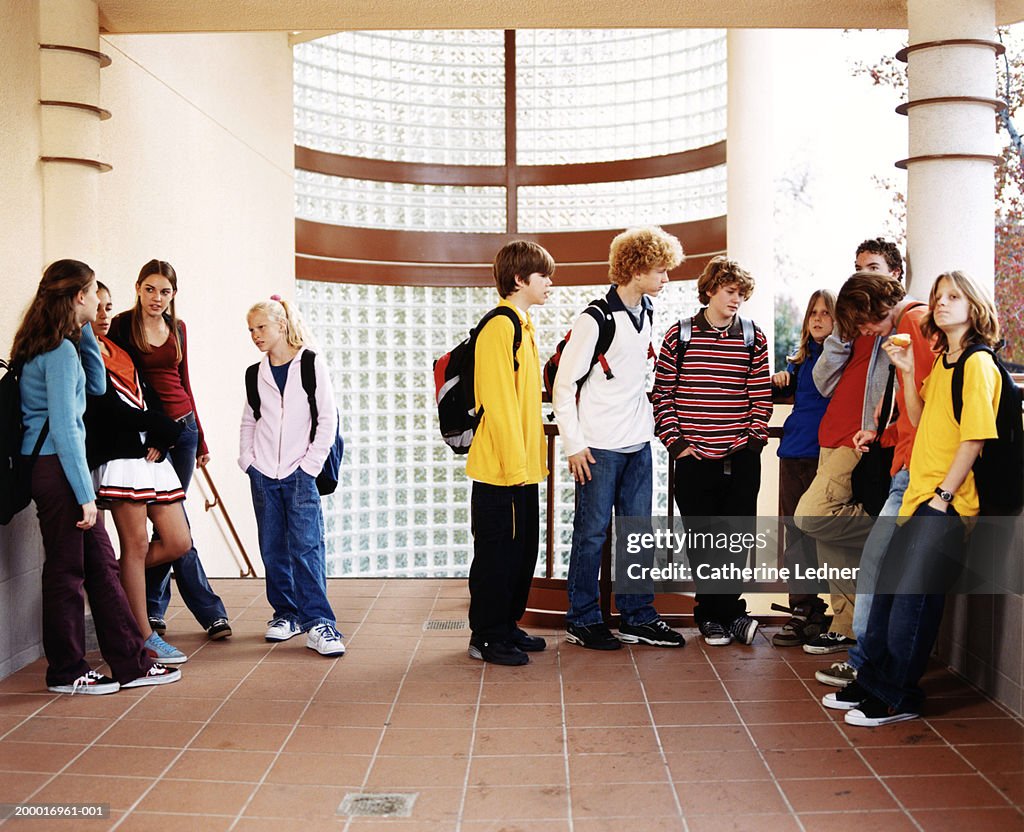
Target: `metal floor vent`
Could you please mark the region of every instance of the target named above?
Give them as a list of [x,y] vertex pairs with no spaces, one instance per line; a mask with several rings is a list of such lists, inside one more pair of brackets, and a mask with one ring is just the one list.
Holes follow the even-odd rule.
[[337,810],[337,815],[375,817],[410,817],[418,793],[405,794],[397,793],[353,793],[345,796]]
[[430,619],[424,622],[423,630],[443,630],[447,631],[468,629],[470,622],[466,619],[444,620],[438,619]]

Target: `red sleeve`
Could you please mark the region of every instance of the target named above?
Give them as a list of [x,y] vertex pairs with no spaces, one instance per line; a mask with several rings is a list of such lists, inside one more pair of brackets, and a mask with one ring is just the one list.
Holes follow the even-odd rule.
[[183,321],[179,321],[178,325],[181,339],[181,347],[182,359],[179,365],[179,374],[183,388],[188,396],[192,406],[193,417],[195,418],[198,435],[198,442],[197,455],[203,455],[209,453],[192,390],[189,377],[186,327]]

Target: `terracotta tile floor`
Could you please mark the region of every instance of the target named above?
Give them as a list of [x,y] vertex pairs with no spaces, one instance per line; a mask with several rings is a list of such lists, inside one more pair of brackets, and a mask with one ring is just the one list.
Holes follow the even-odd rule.
[[[261,581],[215,581],[232,614],[233,639],[208,643],[185,609],[174,605],[169,614],[169,640],[191,654],[180,683],[103,697],[57,696],[45,692],[41,661],[0,682],[0,803],[95,802],[110,804],[108,821],[29,820],[0,822],[4,829],[57,830],[286,830],[355,832],[359,830],[530,830],[535,832],[793,830],[1024,830],[1024,724],[944,669],[934,667],[925,686],[937,692],[921,720],[873,730],[850,728],[818,702],[827,689],[812,679],[823,662],[794,649],[776,649],[761,635],[755,645],[706,648],[692,631],[683,651],[640,647],[603,654],[568,645],[549,630],[549,648],[524,668],[489,667],[466,658],[467,630],[424,630],[424,622],[466,619],[465,581],[331,581],[330,593],[350,650],[342,660],[325,659],[306,649],[302,638],[272,646],[261,638],[268,613]],[[342,799],[358,792],[415,795],[410,817],[377,819],[341,813]]]

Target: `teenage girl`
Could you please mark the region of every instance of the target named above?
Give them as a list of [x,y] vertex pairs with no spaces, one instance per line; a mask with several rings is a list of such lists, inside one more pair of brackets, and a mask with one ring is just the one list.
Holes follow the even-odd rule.
[[[143,639],[119,581],[117,561],[96,506],[94,489],[86,458],[84,420],[86,393],[101,395],[105,389],[104,366],[90,324],[96,318],[99,299],[94,273],[85,263],[61,259],[48,267],[16,334],[11,359],[20,370],[20,395],[25,432],[21,453],[29,455],[43,436],[31,475],[31,493],[37,509],[45,556],[42,574],[43,645],[48,665],[46,675],[48,690],[61,693],[108,694],[124,688],[170,683],[180,679],[180,671],[153,662],[144,648]],[[111,678],[91,669],[85,658],[85,620],[83,587],[88,597],[101,652],[110,669]]]
[[[822,343],[833,330],[835,314],[835,296],[827,290],[818,290],[811,295],[804,315],[798,347],[784,370],[772,376],[773,387],[793,397],[793,409],[784,424],[778,455],[780,459],[779,511],[784,520],[786,537],[785,564],[792,571],[798,565],[805,569],[818,567],[815,541],[796,528],[791,519],[801,497],[816,476],[819,454],[818,429],[829,400],[820,394],[812,378],[814,367],[822,353]],[[801,592],[789,592],[789,610],[792,616],[771,639],[776,646],[799,646],[827,631],[830,620],[825,614],[827,606],[809,586],[800,585]]]
[[[896,532],[878,570],[884,583],[898,564],[914,567],[914,574],[934,574],[961,558],[966,527],[961,519],[979,514],[979,500],[972,469],[986,439],[997,437],[996,412],[1001,390],[1001,376],[989,354],[974,353],[964,362],[963,407],[959,423],[953,415],[952,372],[964,350],[975,343],[995,348],[1000,335],[994,303],[965,272],[953,271],[939,276],[930,292],[929,310],[920,327],[925,337],[934,337],[939,356],[918,393],[913,346],[886,341],[884,348],[900,374],[908,415],[917,430],[900,516],[911,519]],[[864,659],[855,681],[841,691],[823,697],[826,706],[847,711],[845,721],[853,725],[874,726],[916,718],[925,695],[918,685],[939,630],[945,599],[944,593],[927,593],[931,586],[900,587],[899,593],[874,595],[865,636],[859,643]]]
[[[96,323],[97,339],[107,374],[105,395],[89,397],[85,419],[87,456],[97,496],[110,511],[119,535],[121,582],[150,655],[166,664],[184,663],[188,657],[152,631],[147,615],[145,574],[147,565],[172,561],[191,547],[191,536],[181,503],[186,496],[166,454],[181,433],[182,425],[165,416],[151,391],[144,387],[129,354],[106,337],[109,326],[110,292],[104,284],[98,284],[99,306]],[[150,543],[147,520],[151,521],[160,534]]]
[[[111,325],[110,338],[130,354],[145,383],[155,391],[166,414],[183,425],[182,432],[169,454],[172,465],[186,494],[196,465],[205,466],[210,457],[199,420],[188,374],[187,334],[185,324],[177,318],[175,310],[177,279],[175,269],[165,261],[151,260],[142,267],[136,282],[136,302],[133,308],[116,316]],[[232,635],[224,604],[211,588],[194,546],[171,564],[160,564],[146,571],[148,617],[153,628],[161,637],[166,629],[165,616],[170,597],[170,570],[173,566],[183,601],[211,639],[221,639]]]
[[301,366],[305,337],[296,310],[277,296],[253,305],[247,316],[250,337],[265,357],[258,363],[257,382],[260,416],[258,421],[248,400],[244,408],[241,421],[239,466],[250,478],[260,549],[265,568],[267,598],[274,612],[265,635],[267,641],[280,642],[306,631],[306,646],[326,656],[341,656],[346,650],[326,593],[324,522],[316,479],[333,444],[337,429],[337,412],[328,368],[320,355],[314,357],[318,417],[313,438],[311,408],[301,380]]

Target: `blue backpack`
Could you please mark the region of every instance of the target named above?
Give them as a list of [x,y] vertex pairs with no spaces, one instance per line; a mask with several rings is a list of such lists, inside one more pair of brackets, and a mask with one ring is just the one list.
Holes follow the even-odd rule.
[[[333,494],[337,488],[344,448],[344,441],[340,431],[340,412],[339,412],[334,441],[320,473],[316,479],[317,490],[321,496]],[[306,393],[311,415],[310,443],[314,442],[318,421],[318,409],[315,396],[316,390],[315,360],[316,354],[307,348],[302,354],[300,361],[301,381],[303,389]],[[256,420],[260,420],[260,400],[257,383],[259,362],[247,368],[245,378],[247,399]]]

